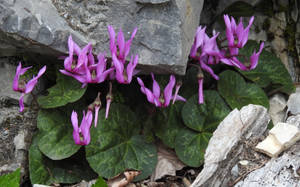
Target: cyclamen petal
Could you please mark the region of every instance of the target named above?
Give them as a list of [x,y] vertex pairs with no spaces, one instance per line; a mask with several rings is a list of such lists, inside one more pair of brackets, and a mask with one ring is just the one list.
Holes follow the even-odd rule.
[[121,28],[117,36],[118,47],[121,58],[124,58],[123,53],[124,55],[125,50],[124,52],[125,44],[125,39],[124,35],[122,31],[122,30]]
[[153,87],[152,88],[154,97],[157,98],[161,97],[160,96],[160,87],[154,78],[154,74],[152,72],[151,75],[153,83]]
[[71,119],[72,124],[73,128],[73,137],[75,144],[82,145],[88,145],[90,142],[90,129],[92,122],[93,117],[92,112],[93,111],[88,110],[86,114],[85,113],[83,110],[83,117],[79,128],[78,125],[78,117],[76,112],[74,111],[72,112]]
[[25,94],[23,93],[22,93],[19,100],[19,104],[20,108],[19,112],[22,112],[24,109],[24,98]]
[[19,87],[19,82],[20,76],[24,74],[27,70],[31,68],[31,65],[30,67],[22,68],[21,62],[19,62],[19,65],[17,67],[16,74],[13,81],[13,89],[14,91],[23,92],[23,89]]
[[209,73],[215,80],[219,80],[219,78],[213,71],[210,67],[200,60],[199,62],[200,62],[201,69],[202,69]]
[[202,45],[204,40],[206,27],[202,28],[201,25],[199,28],[198,26],[195,37],[194,42],[191,48],[190,55],[193,59],[194,58],[197,56],[197,52],[198,48]]
[[169,82],[165,88],[164,91],[164,98],[165,100],[163,105],[166,107],[167,106],[168,106],[172,97],[173,87],[174,89],[175,83],[175,77],[176,76],[172,75],[171,74]]
[[125,57],[129,54],[130,48],[132,41],[135,36],[137,32],[137,28],[135,28],[132,33],[131,38],[125,43],[124,56]]
[[112,26],[110,25],[109,24],[108,29],[110,41],[110,48],[111,54],[115,54],[116,52],[115,37],[115,32]]
[[106,110],[105,115],[105,119],[109,118],[108,117],[109,112],[111,103],[111,99],[107,99]]
[[153,73],[152,72],[153,85],[153,89],[152,91],[145,87],[143,82],[139,77],[137,78],[138,82],[141,87],[141,92],[145,94],[147,96],[147,100],[151,103],[155,105],[157,107],[166,107],[170,104],[170,100],[176,98],[174,99],[184,101],[186,100],[182,97],[177,95],[173,96],[172,95],[173,89],[175,85],[175,76],[173,75],[170,76],[170,80],[168,84],[165,88],[163,94],[160,93],[160,88],[157,82],[155,81]]
[[76,112],[74,111],[72,111],[71,120],[73,128],[73,137],[74,141],[76,144],[80,144],[80,138],[78,124],[78,117]]
[[26,94],[31,92],[37,83],[38,79],[44,74],[46,70],[46,66],[43,66],[39,71],[37,76],[32,78],[33,79],[29,80],[25,87],[26,87],[25,90],[25,92]]
[[175,90],[175,94],[174,95],[172,104],[174,104],[177,98],[179,90],[181,86],[182,85],[176,85]]
[[134,72],[135,69],[138,63],[138,56],[137,54],[133,60],[132,56],[131,59],[128,65],[127,66],[126,70],[127,72],[127,80],[128,78],[127,82],[130,83],[132,80],[133,75],[134,75],[138,72]]
[[88,110],[86,115],[85,116],[85,122],[82,123],[80,127],[82,135],[83,135],[83,140],[82,143],[81,141],[82,145],[87,145],[89,144],[91,139],[90,134],[90,129],[92,122],[93,118],[92,111]]
[[95,109],[95,113],[94,126],[97,127],[98,119],[98,115],[100,107],[101,106],[96,106]]
[[264,46],[264,45],[263,41],[260,45],[260,48],[257,54],[255,51],[254,51],[250,58],[250,64],[251,64],[249,69],[251,70],[255,68],[256,68],[256,67],[258,63],[258,59],[261,53]]

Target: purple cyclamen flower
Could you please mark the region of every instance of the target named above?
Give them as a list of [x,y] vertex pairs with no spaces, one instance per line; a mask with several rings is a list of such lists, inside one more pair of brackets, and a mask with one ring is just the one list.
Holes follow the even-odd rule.
[[255,49],[253,53],[250,57],[250,65],[249,70],[255,69],[258,63],[258,60],[259,56],[261,53],[264,46],[264,45],[263,41],[260,45],[260,48],[258,52],[256,53]]
[[84,68],[84,64],[86,64],[88,60],[87,57],[87,53],[91,51],[92,50],[92,46],[90,43],[88,44],[82,49],[73,41],[71,35],[70,35],[68,40],[69,56],[64,59],[64,68],[69,72],[79,74],[84,74],[85,72]]
[[117,36],[117,41],[115,41],[115,37],[116,35],[114,30],[112,26],[111,27],[109,24],[108,29],[110,40],[110,47],[111,55],[115,54],[117,56],[118,60],[124,63],[128,54],[129,54],[130,48],[132,41],[136,34],[137,30],[137,28],[134,29],[129,40],[125,42],[125,38],[121,28]]
[[114,68],[110,68],[106,70],[106,63],[107,65],[106,59],[104,54],[100,54],[97,56],[98,62],[99,63],[94,63],[94,58],[90,52],[88,59],[90,59],[89,62],[90,63],[86,62],[83,64],[85,74],[79,74],[71,73],[65,70],[60,70],[60,72],[66,75],[70,76],[74,78],[80,82],[83,83],[82,87],[84,87],[89,83],[100,83],[104,81],[109,74],[110,73],[114,70]]
[[191,48],[190,55],[193,58],[197,58],[195,57],[202,55],[200,54],[196,54],[198,53],[198,49],[201,45],[202,47],[203,41],[204,43],[205,33],[206,27],[202,28],[201,25],[199,28],[198,26],[195,37],[194,42]]
[[83,116],[82,121],[80,127],[78,127],[78,117],[76,112],[74,111],[73,111],[71,116],[71,120],[73,127],[73,136],[74,142],[78,145],[87,145],[89,144],[91,139],[90,134],[90,129],[92,122],[93,117],[92,112],[93,111],[88,110],[86,114],[85,113],[83,110]]
[[133,75],[137,73],[138,72],[134,72],[136,65],[137,67],[138,60],[138,56],[137,54],[133,60],[133,57],[131,57],[131,59],[129,63],[127,64],[127,68],[124,67],[125,63],[123,63],[120,61],[118,59],[115,54],[112,54],[112,61],[114,66],[116,70],[115,78],[116,78],[119,83],[124,84],[128,84],[131,82],[132,78]]
[[193,45],[192,46],[190,53],[190,57],[196,59],[197,59],[200,57],[202,57],[208,55],[214,55],[219,52],[218,46],[217,45],[216,38],[218,37],[219,33],[214,33],[213,37],[210,38],[205,32],[206,27],[202,28],[201,26],[197,29]]
[[243,24],[242,18],[241,18],[239,23],[237,26],[233,17],[230,19],[228,15],[224,15],[224,19],[226,27],[226,36],[228,41],[228,45],[229,47],[233,47],[242,48],[246,43],[248,39],[248,36],[250,28],[254,20],[254,19],[253,15],[250,19],[248,26],[244,29]]
[[13,81],[13,90],[21,93],[21,95],[19,101],[20,111],[21,113],[24,109],[24,105],[23,100],[24,95],[30,93],[34,88],[37,83],[39,78],[44,74],[46,70],[46,66],[43,66],[39,71],[37,76],[36,77],[32,76],[34,77],[26,83],[25,80],[20,80],[20,76],[24,74],[27,70],[31,68],[31,67],[22,68],[21,62],[20,61],[16,71],[16,74]]
[[243,64],[243,63],[239,61],[237,57],[233,56],[226,56],[225,53],[227,52],[223,51],[220,53],[219,54],[220,61],[221,61],[225,64],[232,66],[234,66],[240,69],[240,70],[247,71],[254,69],[257,65],[259,56],[261,53],[264,46],[264,45],[263,41],[260,45],[260,48],[257,54],[255,50],[251,56],[249,61],[250,65],[247,66]]
[[145,94],[147,97],[147,99],[150,103],[155,104],[156,107],[166,107],[170,104],[170,100],[173,98],[176,100],[186,101],[184,98],[178,95],[176,96],[172,96],[173,89],[175,85],[175,76],[173,75],[170,76],[170,78],[169,82],[165,88],[163,93],[161,93],[159,84],[158,84],[154,78],[154,77],[153,73],[151,73],[153,84],[152,91],[145,87],[145,86],[142,80],[138,77],[137,80],[141,87],[141,92]]

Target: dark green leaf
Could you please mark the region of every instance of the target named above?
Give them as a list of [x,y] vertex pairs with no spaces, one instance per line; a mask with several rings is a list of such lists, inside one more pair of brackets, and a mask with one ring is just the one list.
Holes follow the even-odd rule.
[[259,3],[255,4],[255,8],[254,8],[256,12],[260,12],[267,16],[268,16],[272,17],[275,13],[275,12],[273,8],[273,1],[271,0],[261,0],[263,1],[259,1],[257,2]]
[[198,85],[197,74],[198,72],[197,68],[193,67],[189,67],[187,70],[186,74],[183,78],[183,83],[181,88],[180,89],[180,95],[186,98],[186,99],[190,97],[196,93],[198,92]]
[[[248,71],[240,71],[240,73],[248,79],[254,82],[261,87],[266,88],[264,87],[271,86],[273,90],[274,89],[278,89],[278,91],[281,91],[288,94],[293,93],[295,90],[292,79],[291,79],[290,75],[285,67],[279,58],[278,58],[272,53],[265,50],[263,50],[259,58],[259,61],[257,66],[254,70]],[[254,50],[254,48],[257,52],[259,48],[259,44],[258,44],[254,41],[248,41],[246,45],[246,46],[239,51],[239,54],[249,56],[251,56]]]
[[230,70],[228,70],[223,72],[220,75],[220,79],[218,82],[218,89],[220,94],[226,101],[230,106],[232,109],[237,108],[239,109],[246,105],[251,104],[255,104],[264,106],[269,109],[269,102],[267,97],[263,90],[258,86],[252,83],[246,83],[242,76],[235,72]]
[[108,187],[108,186],[105,181],[100,175],[99,177],[96,182],[96,183],[91,186],[93,187]]
[[161,108],[157,116],[156,123],[154,127],[154,131],[156,135],[157,136],[162,140],[164,144],[172,148],[176,147],[175,146],[175,138],[178,132],[181,128],[184,128],[180,115],[183,104],[184,103],[179,101],[174,104],[169,106],[168,108]]
[[38,143],[43,134],[39,132],[34,138],[29,151],[29,167],[30,179],[32,184],[42,184],[49,185],[53,183],[72,183],[79,182],[83,180],[89,181],[95,177],[95,173],[91,169],[86,161],[79,158],[81,157],[85,158],[81,155],[75,154],[74,157],[58,161],[54,161],[43,155],[40,151],[38,147]]
[[105,119],[105,110],[100,110],[98,124],[97,128],[91,128],[91,143],[86,148],[86,157],[91,167],[101,176],[108,178],[115,176],[127,169],[141,170],[143,172],[135,180],[142,180],[150,175],[155,167],[157,159],[156,150],[154,144],[147,144],[143,137],[138,135],[140,129],[140,125],[137,120],[136,115],[126,106],[119,104],[113,103],[110,109],[110,113],[108,119]]
[[4,175],[0,176],[0,186],[3,187],[18,187],[20,186],[19,182],[20,184],[20,168],[18,168],[18,169],[11,173]]
[[38,102],[41,107],[44,108],[54,108],[66,105],[66,104],[75,102],[81,98],[85,92],[87,87],[83,88],[81,88],[81,83],[80,83],[73,78],[68,76],[62,75],[61,73],[57,73],[57,79],[56,84],[52,87],[48,89],[49,94],[46,96],[42,96],[38,98]]
[[212,135],[211,133],[207,133],[205,132],[201,133],[197,132],[187,129],[183,129],[177,134],[176,139],[175,150],[177,155],[181,161],[182,161],[189,166],[194,167],[198,167],[202,165],[203,164],[205,151],[207,147],[208,143],[209,140]]
[[51,110],[40,110],[38,114],[37,123],[39,129],[42,134],[38,144],[40,150],[48,157],[53,160],[60,160],[69,157],[75,153],[80,149],[80,146],[75,144],[72,136],[73,128],[71,122],[70,116],[67,116],[62,112]]
[[223,11],[222,15],[224,14],[228,14],[236,18],[243,17],[249,17],[253,15],[254,13],[254,9],[252,5],[247,3],[243,1],[238,1],[231,4]]
[[193,95],[191,98],[189,98],[182,109],[181,114],[185,125],[192,129],[200,132],[204,131],[208,131],[213,132],[218,125],[223,119],[230,111],[229,107],[226,104],[216,91],[208,90],[210,91],[204,91],[204,103],[202,104],[198,104],[198,94]]

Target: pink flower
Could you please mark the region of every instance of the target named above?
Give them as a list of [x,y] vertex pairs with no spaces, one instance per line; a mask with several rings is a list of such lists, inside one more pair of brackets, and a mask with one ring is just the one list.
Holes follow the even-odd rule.
[[138,60],[138,56],[137,54],[133,60],[133,57],[131,57],[131,59],[129,63],[128,62],[126,70],[124,67],[125,63],[120,62],[114,53],[113,55],[112,53],[112,61],[116,70],[116,72],[115,77],[118,82],[122,84],[128,84],[131,82],[132,78],[133,75],[137,73],[138,72],[134,72],[136,65],[137,67]]
[[249,68],[250,70],[255,69],[258,63],[258,60],[259,56],[261,53],[264,46],[264,45],[263,41],[260,45],[260,48],[257,54],[255,50],[252,55],[250,57],[250,66]]
[[85,73],[84,68],[84,64],[86,64],[88,60],[87,57],[87,53],[91,51],[92,49],[92,47],[90,43],[87,45],[82,49],[73,41],[71,35],[70,35],[68,40],[69,56],[64,59],[64,66],[65,70],[70,71],[68,72],[79,74],[83,74]]
[[140,78],[137,78],[139,85],[140,83],[141,88],[141,92],[145,94],[147,97],[147,99],[150,103],[155,104],[156,107],[166,107],[170,104],[170,100],[173,98],[176,100],[186,101],[184,98],[178,95],[176,96],[172,96],[173,89],[175,85],[175,76],[173,75],[170,76],[170,78],[169,82],[165,88],[163,93],[161,93],[159,84],[158,84],[154,78],[154,77],[153,73],[151,73],[153,84],[152,91],[145,87],[144,83],[143,82]]
[[109,24],[108,29],[110,40],[110,47],[111,55],[115,54],[119,61],[120,61],[123,63],[124,63],[128,54],[129,54],[130,48],[132,41],[136,34],[137,30],[137,28],[134,29],[129,40],[125,42],[125,38],[121,28],[117,36],[117,41],[115,41],[115,32],[112,26],[110,26]]
[[209,38],[207,34],[205,32],[205,26],[202,30],[201,26],[197,29],[193,45],[192,46],[190,53],[190,57],[197,59],[200,57],[206,56],[207,55],[209,56],[214,55],[219,52],[218,46],[217,45],[216,38],[218,37],[219,33],[214,33],[213,37]]
[[71,120],[73,127],[73,136],[74,142],[78,145],[87,145],[89,144],[91,139],[90,134],[90,129],[92,122],[93,117],[92,112],[93,111],[88,110],[86,114],[85,113],[83,110],[83,116],[82,121],[80,127],[78,127],[78,117],[76,112],[74,111],[73,111],[71,116]]
[[221,61],[225,64],[232,66],[234,66],[244,71],[248,71],[254,69],[257,65],[259,56],[261,53],[264,46],[264,45],[263,41],[260,45],[260,48],[257,54],[255,50],[251,56],[249,61],[250,65],[247,66],[243,64],[243,63],[239,61],[237,57],[229,55],[230,56],[226,56],[225,54],[226,52],[219,53],[219,55],[220,61]]
[[233,17],[231,17],[231,21],[228,15],[224,15],[224,19],[226,27],[226,36],[228,41],[228,45],[229,47],[233,47],[242,48],[246,43],[248,39],[249,30],[254,20],[254,19],[253,15],[250,19],[248,26],[244,29],[242,19],[241,17],[239,24],[237,26]]
[[24,74],[27,70],[31,68],[31,67],[22,68],[21,62],[20,61],[16,71],[16,74],[13,81],[13,90],[18,92],[22,93],[19,100],[20,111],[21,113],[24,109],[24,105],[23,100],[24,95],[30,93],[34,88],[37,83],[39,78],[44,74],[46,70],[46,66],[43,66],[39,71],[37,76],[36,77],[32,76],[34,77],[26,83],[25,80],[20,80],[20,76]]
[[89,55],[89,63],[87,62],[86,61],[83,65],[85,74],[81,74],[71,73],[65,70],[60,70],[60,72],[66,75],[70,76],[74,78],[80,82],[83,83],[82,87],[84,87],[89,83],[100,83],[104,81],[109,74],[110,73],[115,69],[113,68],[111,68],[106,70],[106,64],[107,64],[106,60],[105,55],[100,53],[97,57],[98,61],[96,64],[94,61],[94,57],[91,55]]
[[199,46],[200,47],[201,47],[204,41],[204,39],[206,34],[205,33],[206,27],[202,28],[201,25],[199,28],[198,26],[195,37],[194,42],[191,49],[190,54],[191,57],[194,58],[201,55],[202,54],[197,54]]

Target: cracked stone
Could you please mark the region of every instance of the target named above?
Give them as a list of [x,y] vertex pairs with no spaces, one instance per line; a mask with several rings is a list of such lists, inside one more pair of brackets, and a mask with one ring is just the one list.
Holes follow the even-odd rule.
[[54,0],[30,0],[26,1],[18,0],[7,2],[7,0],[0,0],[0,42],[1,55],[9,54],[12,55],[19,52],[34,52],[49,55],[59,56],[63,53],[67,53],[67,38],[71,34],[76,42],[81,46],[90,42],[94,44],[95,53],[106,51],[109,56],[109,40],[107,26],[111,25],[118,31],[121,27],[124,32],[128,39],[133,29],[137,27],[138,31],[132,45],[131,54],[139,54],[139,68],[145,73],[153,72],[156,73],[168,73],[185,74],[188,57],[195,33],[199,23],[202,8],[204,0],[191,0],[187,1],[177,0],[120,0],[76,1]]

